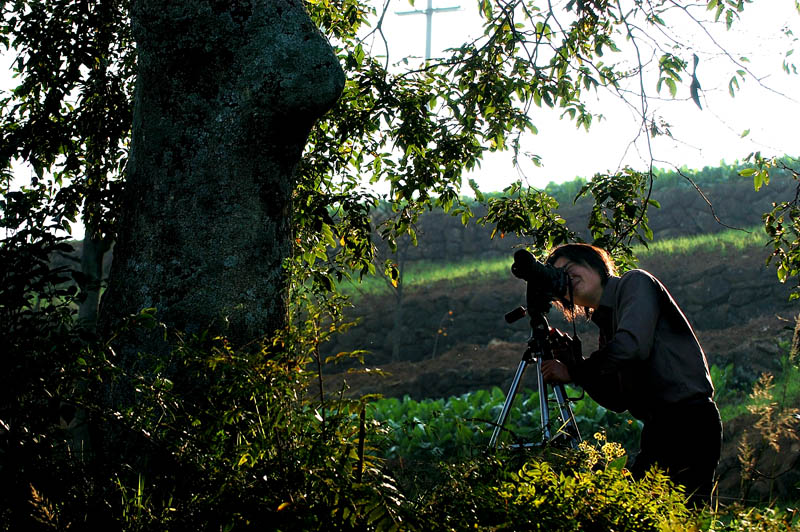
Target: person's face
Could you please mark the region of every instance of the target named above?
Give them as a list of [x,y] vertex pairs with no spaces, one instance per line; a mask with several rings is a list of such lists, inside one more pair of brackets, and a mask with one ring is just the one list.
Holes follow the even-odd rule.
[[573,294],[574,304],[581,307],[588,307],[594,309],[598,308],[603,291],[602,279],[600,273],[586,264],[571,261],[565,257],[560,257],[552,264],[558,268],[565,268],[570,278],[573,290]]

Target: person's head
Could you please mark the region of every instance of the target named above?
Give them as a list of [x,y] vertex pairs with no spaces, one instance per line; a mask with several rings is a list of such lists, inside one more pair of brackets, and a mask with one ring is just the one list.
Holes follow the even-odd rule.
[[612,257],[603,249],[588,244],[576,243],[559,246],[551,251],[545,263],[556,267],[566,269],[572,283],[572,301],[567,300],[570,294],[555,303],[569,319],[580,313],[589,314],[589,309],[596,309],[605,286],[609,278],[617,273]]

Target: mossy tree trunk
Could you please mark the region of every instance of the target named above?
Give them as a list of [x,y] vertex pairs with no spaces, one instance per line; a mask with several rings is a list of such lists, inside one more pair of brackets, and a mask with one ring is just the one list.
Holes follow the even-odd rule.
[[[332,106],[343,89],[344,77],[331,48],[312,23],[299,0],[175,0],[169,1],[135,0],[132,7],[133,30],[138,49],[138,75],[135,96],[132,142],[123,207],[108,290],[102,301],[101,316],[104,331],[109,331],[124,317],[154,306],[158,318],[170,327],[190,333],[210,329],[241,345],[284,326],[286,315],[286,280],[281,264],[290,254],[292,175],[314,121]],[[136,339],[136,351],[162,352],[169,347],[156,335]]]

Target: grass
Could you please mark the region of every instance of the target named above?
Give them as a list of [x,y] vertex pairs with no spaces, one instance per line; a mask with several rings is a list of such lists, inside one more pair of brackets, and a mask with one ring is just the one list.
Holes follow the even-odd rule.
[[701,252],[712,252],[724,255],[741,252],[746,249],[761,248],[766,244],[767,238],[763,231],[763,227],[759,225],[742,230],[730,229],[718,233],[679,237],[651,242],[648,247],[640,246],[634,246],[634,251],[639,259],[659,256],[679,256]]
[[[418,289],[438,282],[449,281],[460,284],[496,279],[501,276],[510,275],[510,266],[513,261],[509,258],[495,258],[493,259],[475,259],[454,263],[423,260],[415,261],[407,266],[404,275],[404,281],[406,288]],[[343,292],[348,295],[374,295],[384,293],[388,290],[388,284],[381,275],[364,278],[361,282],[355,281],[343,282],[341,286]]]
[[[676,257],[697,253],[715,253],[725,256],[732,254],[740,254],[745,250],[751,249],[756,252],[765,252],[766,237],[761,226],[754,226],[743,231],[731,229],[716,233],[665,239],[653,242],[646,248],[640,245],[634,247],[634,251],[639,259],[647,259]],[[513,260],[510,256],[487,259],[475,259],[458,262],[423,261],[415,261],[407,266],[403,276],[406,289],[417,290],[436,283],[447,282],[460,285],[491,281],[509,277]],[[339,286],[345,294],[352,296],[386,294],[389,288],[387,282],[379,275],[364,278],[361,282],[355,281],[344,282]]]
[[[719,407],[723,423],[735,418],[749,413],[749,407],[754,404],[754,400],[751,396],[751,391],[759,375],[754,375],[753,380],[746,383],[733,383],[734,376],[733,363],[726,368],[711,367],[712,378],[716,388],[715,398]],[[787,340],[779,344],[781,350],[784,354],[781,360],[781,369],[775,372],[770,401],[782,409],[793,405],[800,404],[800,366],[797,361],[790,358],[790,344]]]

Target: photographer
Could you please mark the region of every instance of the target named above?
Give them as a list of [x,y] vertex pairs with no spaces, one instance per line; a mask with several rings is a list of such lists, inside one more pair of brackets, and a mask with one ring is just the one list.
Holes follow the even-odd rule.
[[572,287],[571,298],[556,302],[569,319],[585,313],[599,328],[599,349],[585,359],[580,355],[543,362],[542,373],[545,381],[552,383],[574,383],[583,387],[590,396],[602,405],[619,412],[626,410],[643,422],[639,453],[631,469],[634,478],[641,478],[651,466],[657,465],[666,471],[675,482],[684,485],[693,502],[709,501],[713,485],[714,471],[720,458],[722,429],[718,410],[713,400],[713,388],[705,356],[687,319],[662,283],[646,271],[632,270],[618,277],[612,260],[605,250],[585,244],[568,244],[554,249],[547,260],[547,264],[566,270]]

